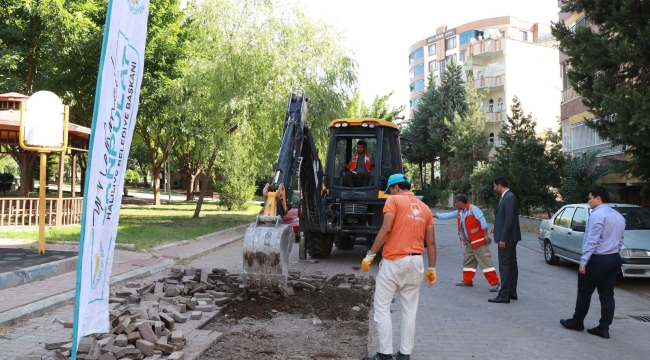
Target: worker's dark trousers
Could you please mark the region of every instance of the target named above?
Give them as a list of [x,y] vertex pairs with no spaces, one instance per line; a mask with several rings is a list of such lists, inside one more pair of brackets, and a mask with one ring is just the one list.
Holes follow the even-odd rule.
[[621,258],[619,253],[604,255],[592,255],[586,266],[585,274],[578,273],[578,288],[575,312],[572,318],[577,322],[582,324],[589,310],[592,294],[597,288],[601,304],[601,316],[598,327],[603,330],[608,330],[613,320],[615,307],[614,292],[614,288],[617,274],[621,267]]
[[351,171],[347,171],[345,175],[345,178],[347,187],[354,187],[354,180],[359,179],[363,181],[363,187],[367,187],[370,179],[370,173],[368,172],[358,173],[354,173]]

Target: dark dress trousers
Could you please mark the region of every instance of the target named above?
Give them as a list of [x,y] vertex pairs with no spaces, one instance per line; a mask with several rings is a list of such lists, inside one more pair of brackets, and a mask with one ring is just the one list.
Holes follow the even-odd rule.
[[501,288],[498,295],[502,298],[509,299],[517,295],[518,270],[516,250],[517,243],[522,239],[518,218],[519,212],[519,208],[516,196],[509,189],[504,195],[501,200],[495,215],[493,239],[497,244],[501,241],[505,241],[506,244],[505,249],[498,248],[498,252],[499,272],[501,280]]

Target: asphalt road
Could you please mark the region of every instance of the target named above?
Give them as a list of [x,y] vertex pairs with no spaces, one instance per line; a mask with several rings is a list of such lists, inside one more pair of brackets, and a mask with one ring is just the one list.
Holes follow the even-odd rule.
[[[562,261],[558,266],[546,265],[535,234],[525,233],[518,251],[520,274],[518,291],[519,299],[508,304],[491,304],[486,301],[495,294],[488,292],[488,284],[478,271],[474,288],[459,288],[454,284],[461,280],[463,252],[459,245],[455,220],[437,220],[435,228],[438,253],[437,264],[438,282],[430,289],[423,284],[419,304],[416,343],[411,359],[535,359],[540,358],[571,359],[647,359],[650,352],[650,324],[630,318],[631,315],[650,315],[650,279],[626,279],[618,282],[615,294],[617,303],[616,316],[610,331],[611,339],[606,340],[581,332],[565,330],[559,323],[560,318],[571,317],[575,303],[578,265]],[[320,270],[327,274],[344,273],[366,274],[357,269],[368,247],[359,244],[349,251],[334,250],[328,259],[299,261],[296,243],[291,252],[291,267],[301,269],[308,274]],[[242,270],[242,243],[238,242],[222,250],[193,261],[192,265],[198,267],[221,267],[236,271]],[[597,326],[600,310],[598,296],[594,295],[591,308],[585,322],[586,327]],[[396,352],[399,342],[399,299],[393,305],[394,339]],[[379,261],[375,260],[370,273],[376,275]],[[497,245],[492,244],[491,249],[496,262]]]

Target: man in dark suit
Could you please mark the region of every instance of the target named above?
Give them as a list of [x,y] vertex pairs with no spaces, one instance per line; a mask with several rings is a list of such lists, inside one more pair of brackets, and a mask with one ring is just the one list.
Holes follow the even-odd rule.
[[516,247],[518,243],[522,238],[518,219],[519,209],[517,198],[509,189],[507,178],[500,176],[493,181],[493,188],[495,192],[501,196],[500,202],[495,215],[494,227],[492,230],[493,234],[493,238],[498,245],[498,254],[499,270],[501,281],[501,288],[496,298],[487,300],[493,303],[510,303],[510,300],[517,300],[517,291],[518,271],[516,251]]

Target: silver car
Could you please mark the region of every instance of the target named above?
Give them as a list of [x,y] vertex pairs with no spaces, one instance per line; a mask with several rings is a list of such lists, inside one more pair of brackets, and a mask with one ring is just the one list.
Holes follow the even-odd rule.
[[[538,237],[546,262],[551,265],[556,265],[561,258],[579,264],[582,253],[582,247],[586,223],[591,210],[588,204],[571,204],[563,207],[548,220],[542,221]],[[621,275],[625,277],[650,277],[650,211],[640,206],[624,204],[608,204],[624,216],[626,223],[624,235],[624,245],[621,251],[622,263]]]

